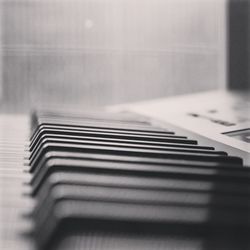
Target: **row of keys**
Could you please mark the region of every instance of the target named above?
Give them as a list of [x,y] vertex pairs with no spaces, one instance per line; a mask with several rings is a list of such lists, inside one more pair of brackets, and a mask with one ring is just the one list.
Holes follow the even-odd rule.
[[[85,232],[108,232],[112,235],[118,232],[132,234],[136,236],[141,235],[170,236],[188,238],[198,238],[217,237],[219,232],[229,235],[240,234],[241,237],[247,234],[250,225],[249,216],[249,208],[250,173],[247,168],[243,168],[241,158],[228,156],[226,152],[218,151],[211,147],[200,146],[197,141],[153,125],[144,118],[129,114],[119,115],[100,113],[67,115],[62,113],[42,112],[33,115],[33,135],[30,140],[29,151],[29,171],[32,176],[31,181],[32,195],[36,202],[32,217],[35,223],[35,239],[40,248],[56,249],[62,240],[69,235],[78,235]],[[76,243],[76,249],[82,249]]]

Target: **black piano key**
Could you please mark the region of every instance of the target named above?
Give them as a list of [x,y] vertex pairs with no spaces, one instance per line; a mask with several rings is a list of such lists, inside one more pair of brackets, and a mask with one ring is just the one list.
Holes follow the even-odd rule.
[[129,156],[138,156],[143,157],[162,158],[171,159],[190,160],[220,162],[228,163],[233,164],[242,164],[242,159],[237,157],[226,156],[220,155],[211,155],[200,153],[176,152],[166,151],[164,152],[156,150],[136,149],[132,149],[112,147],[98,146],[82,145],[78,145],[59,143],[44,143],[40,151],[39,150],[35,156],[31,159],[30,164],[32,165],[31,172],[33,168],[38,162],[41,158],[43,154],[52,150],[57,151],[83,152],[84,153],[107,154],[111,154]]
[[[250,241],[246,230],[244,235],[238,228],[233,231],[225,233],[222,229],[211,231],[205,235],[194,235],[193,230],[185,231],[185,237],[182,229],[182,235],[180,235],[179,230],[175,230],[174,234],[169,232],[163,235],[152,232],[148,233],[143,230],[143,233],[139,234],[117,231],[110,232],[98,230],[88,232],[85,230],[78,230],[74,231],[68,230],[63,231],[58,230],[53,242],[51,242],[50,249],[57,250],[79,250],[83,248],[87,250],[93,250],[93,245],[95,250],[104,250],[117,249],[118,245],[120,250],[126,250],[130,249],[137,250],[160,250],[173,249],[178,250],[182,249],[201,250],[218,250],[244,250],[249,249]],[[71,228],[71,223],[69,222],[67,227],[64,222],[64,227]],[[174,225],[172,225],[172,232],[174,231],[173,229]]]
[[39,142],[33,149],[30,155],[30,157],[31,161],[32,161],[45,144],[54,143],[59,143],[75,145],[94,146],[98,147],[100,146],[108,148],[119,149],[138,150],[150,150],[153,152],[163,153],[172,152],[191,153],[214,155],[218,155],[225,156],[228,154],[227,153],[220,151],[211,150],[207,150],[192,148],[186,148],[176,147],[175,147],[174,143],[172,147],[155,147],[147,146],[132,144],[117,143],[109,142],[88,141],[83,139],[53,138],[52,140],[51,138],[46,136],[46,137]]
[[141,205],[141,210],[145,206],[166,207],[167,210],[169,206],[182,207],[201,208],[214,211],[213,213],[223,208],[225,211],[231,210],[235,213],[244,213],[247,215],[249,208],[249,202],[246,195],[242,196],[237,196],[229,194],[213,194],[213,199],[211,199],[211,193],[201,193],[189,191],[177,191],[161,190],[161,191],[125,188],[92,186],[82,185],[83,186],[75,185],[69,185],[62,183],[52,186],[48,193],[44,193],[40,195],[39,200],[33,214],[38,224],[42,224],[45,216],[49,212],[46,210],[53,206],[53,204],[64,200],[90,202],[90,201],[106,203],[121,204]]
[[124,134],[141,135],[160,136],[167,136],[171,137],[176,133],[167,131],[163,132],[149,132],[141,130],[139,131],[135,131],[123,129],[102,128],[90,127],[74,127],[58,125],[49,125],[41,124],[33,135],[32,138],[31,142],[35,141],[35,138],[43,131],[53,131],[53,133],[60,133],[64,132],[73,133],[81,136],[81,132],[87,131],[88,132],[98,132],[111,133]]
[[139,140],[145,141],[164,142],[171,142],[182,143],[193,144],[197,144],[197,142],[193,140],[187,140],[186,137],[182,136],[170,135],[160,136],[146,135],[148,134],[143,135],[139,134],[127,134],[120,132],[103,132],[93,131],[81,130],[76,132],[78,132],[78,135],[85,136],[93,137],[110,138],[122,139]]
[[[84,201],[74,200],[69,199],[69,204],[61,204],[65,210],[63,211],[57,211],[62,212],[61,216],[69,216],[84,217],[89,215],[95,217],[104,218],[104,219],[108,218],[116,220],[122,219],[120,220],[126,219],[138,221],[143,221],[165,223],[172,222],[181,223],[179,222],[188,223],[203,223],[212,222],[212,217],[210,222],[208,219],[207,208],[196,206],[178,206],[174,205],[162,206],[155,206],[150,204],[143,206],[138,205],[133,203],[124,203],[102,202],[96,201],[97,205],[93,204],[88,207],[88,201]],[[226,210],[222,208],[218,213],[220,216],[214,218],[214,222],[221,223],[228,225],[232,224],[235,225],[245,225],[250,226],[250,217],[245,217],[249,213],[248,209],[242,209],[242,214],[237,216],[233,218],[228,217],[228,214],[236,215],[235,210]],[[70,201],[76,202],[75,207]],[[57,210],[55,208],[55,213]],[[78,208],[77,203],[79,206]]]
[[111,123],[102,123],[102,124],[94,122],[89,122],[85,121],[81,123],[77,123],[75,124],[69,121],[66,123],[50,121],[45,121],[34,127],[31,139],[32,140],[34,136],[38,133],[39,129],[44,126],[53,128],[57,128],[77,130],[87,130],[85,129],[94,130],[92,129],[100,130],[104,130],[107,132],[125,132],[138,133],[138,134],[142,133],[146,133],[150,134],[150,133],[161,136],[163,134],[167,134],[171,135],[176,134],[172,131],[155,128],[151,126],[144,127],[140,126],[130,125],[119,125]]
[[102,137],[101,135],[91,136],[85,135],[87,134],[78,133],[78,131],[59,130],[43,129],[41,132],[30,145],[30,150],[33,151],[33,149],[36,145],[40,143],[41,139],[48,136],[48,137],[52,137],[77,138],[81,139],[82,138],[89,141],[112,142],[134,144],[138,144],[147,146],[151,146],[164,147],[171,146],[187,148],[193,148],[211,150],[215,149],[213,147],[209,147],[199,146],[195,144],[188,142],[191,140],[186,140],[185,143],[179,142],[179,140],[172,140],[171,138],[167,138],[166,142],[163,142],[149,141],[141,139],[125,138],[116,138]]
[[94,161],[83,160],[67,159],[56,158],[45,161],[42,167],[41,167],[34,172],[33,177],[31,181],[34,191],[38,189],[50,174],[61,170],[82,173],[88,173],[103,174],[107,173],[114,174],[121,176],[133,176],[156,177],[164,177],[168,179],[175,179],[208,180],[212,181],[216,179],[219,180],[229,182],[249,182],[250,178],[250,171],[229,171],[226,169],[220,169],[218,172],[218,169],[188,167],[168,165],[169,166],[149,165],[135,164]]
[[[35,216],[39,216],[38,214],[46,210],[49,201],[48,197],[51,193],[54,201],[65,199],[89,201],[98,201],[118,203],[126,203],[146,205],[165,206],[171,205],[188,206],[197,206],[216,209],[222,207],[232,209],[250,209],[250,200],[248,199],[248,195],[235,195],[224,193],[199,192],[187,190],[158,190],[134,188],[100,186],[59,183],[59,184],[51,186],[48,192],[40,193],[40,196],[36,196],[39,202],[36,205],[34,212]],[[211,199],[213,194],[213,200]]]
[[[86,185],[100,187],[112,187],[125,188],[136,189],[151,190],[160,191],[164,190],[175,191],[188,191],[198,193],[208,193],[213,194],[213,193],[233,195],[234,196],[249,196],[250,192],[250,183],[221,182],[220,180],[214,179],[213,181],[196,179],[198,180],[184,179],[174,179],[162,177],[158,177],[128,176],[124,176],[112,174],[105,174],[87,173],[71,172],[63,170],[58,170],[48,176],[38,192],[33,192],[33,196],[34,195],[40,196],[39,192],[47,194],[52,186],[61,184],[78,185]],[[220,188],[214,188],[220,185]]]
[[222,163],[218,162],[196,161],[191,160],[173,159],[167,159],[155,158],[136,156],[127,156],[104,154],[92,154],[80,152],[60,151],[58,150],[54,151],[52,150],[42,155],[41,159],[38,163],[34,165],[30,164],[30,170],[31,172],[42,167],[45,162],[49,159],[54,157],[58,157],[62,159],[69,159],[88,160],[95,161],[125,163],[129,163],[142,164],[146,165],[148,164],[161,165],[166,166],[164,165],[183,166],[193,167],[210,168],[216,167],[224,168],[224,167],[228,168],[247,169],[242,167],[242,165],[227,163],[226,165]]
[[[103,134],[98,134],[99,132],[96,133],[92,132],[89,135],[88,131],[67,130],[55,129],[42,128],[39,132],[30,143],[31,150],[41,139],[42,137],[50,135],[59,136],[68,136],[80,138],[88,138],[94,140],[99,140],[97,139],[104,140],[122,140],[126,141],[131,142],[137,141],[142,144],[143,142],[148,143],[157,144],[158,142],[157,140],[155,141],[152,140],[152,137],[148,139],[146,137],[144,141],[143,138],[136,138],[137,134],[132,134],[134,133],[128,134],[133,137],[131,137],[125,138],[127,137],[121,138],[120,139],[120,135],[125,136],[127,135],[123,133],[113,133],[112,134],[109,139],[105,131],[104,137]],[[164,137],[166,140],[166,142],[162,142],[163,145],[167,143],[169,139],[187,139],[187,138],[183,136],[167,135]],[[139,136],[147,136],[147,134],[144,135],[140,133]],[[116,134],[118,138],[115,137]]]
[[77,127],[86,128],[99,128],[115,130],[125,130],[137,132],[143,131],[141,132],[152,132],[156,133],[167,132],[172,132],[166,129],[150,125],[143,125],[128,123],[118,123],[106,121],[98,122],[94,120],[88,119],[90,120],[84,120],[80,121],[67,119],[62,120],[58,119],[39,119],[39,121],[34,128],[36,128],[43,124],[46,125],[57,126],[74,127],[79,128]]
[[55,234],[57,230],[66,230],[73,227],[81,231],[89,230],[122,231],[122,232],[153,233],[168,234],[175,233],[187,235],[191,234],[202,235],[208,235],[215,230],[216,232],[220,231],[226,233],[234,231],[238,231],[245,234],[250,228],[248,211],[244,209],[237,213],[232,209],[218,209],[213,212],[213,216],[210,216],[210,209],[205,207],[193,206],[179,206],[173,205],[163,206],[145,205],[126,203],[103,202],[97,201],[88,201],[65,199],[54,202],[52,198],[50,206],[36,223],[37,241],[40,246],[43,246],[51,240]]
[[[218,201],[214,205],[210,200],[210,194],[207,195],[194,193],[185,191],[181,192],[161,192],[149,191],[145,192],[144,190],[122,189],[101,188],[85,186],[80,187],[78,186],[59,184],[61,185],[54,186],[49,195],[45,195],[38,205],[33,214],[36,219],[36,223],[39,225],[43,224],[44,218],[49,214],[57,211],[48,211],[55,203],[67,200],[73,201],[92,202],[100,202],[100,205],[104,203],[109,203],[116,204],[119,209],[120,204],[129,205],[141,205],[141,210],[146,206],[155,206],[155,208],[166,206],[166,210],[174,206],[178,209],[183,207],[190,208],[201,208],[210,211],[212,208],[214,213],[221,209],[221,208],[233,211],[235,213],[244,213],[247,217],[249,202],[245,205],[246,197],[232,196],[226,196],[218,197]],[[51,198],[50,194],[54,194]],[[84,212],[80,215],[77,215],[80,217]],[[128,218],[125,218],[126,221]]]
[[[68,130],[41,128],[37,134],[31,142],[30,146],[32,151],[32,147],[38,143],[42,136],[49,135],[57,135],[74,136],[79,138],[83,138],[84,137],[96,139],[97,138],[104,139],[116,139],[131,141],[142,141],[149,142],[153,141],[155,144],[159,141],[155,141],[151,139],[155,137],[151,135],[144,134],[140,134],[133,133],[127,134],[131,137],[126,138],[127,133],[118,133],[116,132],[111,134],[110,138],[109,137],[109,132],[104,132],[104,136],[103,137],[103,132],[96,131],[96,133],[92,131],[83,130]],[[166,136],[161,136],[160,138],[165,138],[167,143],[169,139],[187,139],[186,137],[182,136],[168,135],[164,135]],[[143,141],[143,136],[141,139],[141,135],[146,137]],[[140,138],[136,138],[138,134]],[[123,138],[119,137],[121,136],[126,136]],[[117,135],[117,138],[114,136]],[[158,135],[156,138],[159,138]]]
[[39,119],[43,118],[47,119],[49,118],[54,119],[58,119],[65,120],[63,119],[77,120],[81,120],[91,119],[97,121],[102,121],[121,122],[125,122],[135,124],[143,124],[152,126],[152,124],[149,120],[149,119],[143,116],[138,114],[134,114],[130,112],[115,113],[104,111],[78,112],[80,113],[70,112],[53,111],[47,110],[49,111],[39,111],[35,112],[32,116],[33,122],[38,123]]
[[113,138],[107,138],[95,137],[83,136],[80,134],[71,134],[56,130],[57,131],[50,131],[47,130],[42,133],[39,136],[34,142],[30,144],[30,150],[31,152],[35,150],[35,148],[39,146],[42,140],[46,138],[53,139],[66,139],[64,140],[70,139],[74,140],[75,139],[84,141],[87,143],[97,143],[104,144],[102,143],[118,144],[116,145],[122,144],[128,146],[135,146],[148,148],[153,149],[164,149],[168,147],[184,148],[191,149],[204,150],[211,151],[215,149],[212,147],[194,145],[190,144],[170,143],[166,143],[150,142],[138,140],[117,139]]
[[65,119],[43,118],[40,117],[38,123],[34,126],[32,126],[36,129],[40,127],[41,125],[60,126],[70,127],[75,128],[84,128],[95,129],[118,130],[124,131],[127,130],[133,132],[150,132],[158,134],[159,133],[167,132],[171,132],[170,130],[150,125],[152,124],[140,124],[136,123],[120,122],[100,120],[99,121],[94,119],[81,119],[83,120],[71,119],[65,118]]
[[220,162],[197,161],[193,160],[173,159],[167,159],[155,158],[136,156],[128,156],[105,154],[86,153],[80,152],[74,152],[59,150],[52,150],[41,155],[41,159],[35,164],[30,163],[30,171],[32,172],[41,168],[45,164],[47,160],[55,158],[66,159],[86,160],[95,161],[109,162],[120,163],[141,164],[146,165],[150,164],[157,165],[166,166],[170,165],[175,166],[189,167],[208,168],[226,168],[235,169],[243,171],[247,171],[247,168],[243,168],[242,165],[236,164],[232,164],[232,161],[225,164]]
[[96,123],[104,123],[108,122],[116,124],[125,124],[141,126],[147,127],[148,126],[152,126],[152,124],[149,119],[144,118],[140,119],[141,118],[138,119],[121,115],[122,116],[116,115],[110,115],[106,112],[99,113],[93,114],[91,111],[90,113],[86,113],[81,115],[71,114],[64,115],[56,114],[50,115],[52,114],[37,114],[37,115],[33,117],[33,121],[35,124],[45,120],[50,120],[59,121],[62,123],[65,121],[76,122],[74,121],[83,123],[85,121],[93,121]]

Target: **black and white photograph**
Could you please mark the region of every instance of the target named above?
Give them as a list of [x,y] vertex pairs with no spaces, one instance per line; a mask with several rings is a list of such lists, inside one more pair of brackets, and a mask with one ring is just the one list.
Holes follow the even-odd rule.
[[250,250],[250,0],[0,0],[0,250]]

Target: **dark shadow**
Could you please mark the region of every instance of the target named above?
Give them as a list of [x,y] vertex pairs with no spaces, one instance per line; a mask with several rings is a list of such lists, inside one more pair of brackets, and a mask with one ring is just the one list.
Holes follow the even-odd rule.
[[227,19],[228,35],[227,39],[228,47],[228,78],[229,88],[234,89],[249,89],[250,87],[249,77],[250,67],[250,50],[249,52],[250,34],[249,30],[250,28],[250,21],[249,17],[250,13],[250,4],[249,0],[230,0],[227,6]]

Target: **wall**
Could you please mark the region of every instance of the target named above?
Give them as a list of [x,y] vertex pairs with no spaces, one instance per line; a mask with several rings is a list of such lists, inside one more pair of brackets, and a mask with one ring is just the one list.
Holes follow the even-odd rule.
[[185,93],[217,88],[225,84],[225,0],[41,0],[2,0],[2,39],[3,63],[2,67],[3,89],[2,108],[9,110],[27,110],[34,106],[55,105],[65,104],[86,107],[140,100]]

